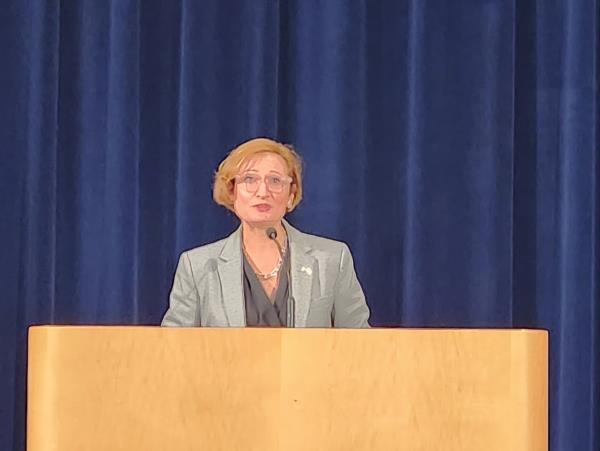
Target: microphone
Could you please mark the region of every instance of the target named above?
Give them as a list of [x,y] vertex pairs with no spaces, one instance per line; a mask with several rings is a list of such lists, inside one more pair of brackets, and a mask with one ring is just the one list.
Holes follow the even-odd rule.
[[[274,227],[270,227],[266,229],[266,234],[268,238],[272,240],[276,240],[277,236],[277,232]],[[279,246],[280,247],[278,242],[276,241],[275,241],[277,244],[279,250]]]
[[[295,328],[295,301],[292,295],[291,273],[290,269],[291,265],[291,259],[290,264],[286,265],[286,271],[288,283],[287,315],[286,322],[286,326],[289,328]],[[268,227],[265,232],[267,236],[270,240],[274,241],[277,247],[282,262],[284,261],[284,257],[283,250],[280,244],[276,239],[278,235],[276,230],[272,227]],[[288,252],[290,251],[288,248]]]

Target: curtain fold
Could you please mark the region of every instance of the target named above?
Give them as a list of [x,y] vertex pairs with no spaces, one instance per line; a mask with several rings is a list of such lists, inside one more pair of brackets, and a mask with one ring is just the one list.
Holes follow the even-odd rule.
[[600,300],[599,105],[600,7],[598,2],[431,1],[189,1],[130,0],[103,2],[88,0],[75,3],[52,1],[41,4],[13,2],[0,12],[0,61],[0,120],[0,292],[0,449],[25,449],[26,329],[31,324],[158,324],[165,309],[177,257],[181,251],[224,237],[237,226],[237,218],[212,202],[211,187],[214,171],[227,152],[249,137],[271,136],[294,145],[305,161],[305,201],[288,219],[302,230],[348,242],[377,327],[532,327],[550,330],[550,438],[553,451],[600,449]]

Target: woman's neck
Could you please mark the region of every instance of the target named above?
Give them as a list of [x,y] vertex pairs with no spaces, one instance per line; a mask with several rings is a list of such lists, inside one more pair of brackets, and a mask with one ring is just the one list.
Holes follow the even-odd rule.
[[249,251],[258,251],[260,252],[269,249],[273,246],[272,240],[267,235],[266,231],[271,227],[275,229],[277,233],[277,241],[283,248],[287,238],[287,234],[281,222],[278,223],[271,226],[265,226],[261,225],[259,226],[253,225],[243,222],[242,225],[242,236],[244,247]]

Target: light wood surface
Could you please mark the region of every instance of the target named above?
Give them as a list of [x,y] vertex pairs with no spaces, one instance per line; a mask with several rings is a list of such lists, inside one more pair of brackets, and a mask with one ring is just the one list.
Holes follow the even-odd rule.
[[546,451],[548,446],[547,332],[526,330],[388,329],[353,330],[327,329],[232,329],[133,327],[50,327],[31,327],[29,337],[28,402],[28,451],[57,450],[375,450]]

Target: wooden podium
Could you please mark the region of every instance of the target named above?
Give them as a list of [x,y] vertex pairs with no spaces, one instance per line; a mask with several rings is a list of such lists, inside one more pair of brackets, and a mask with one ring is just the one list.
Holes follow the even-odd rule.
[[528,330],[396,329],[345,330],[341,329],[227,329],[135,327],[48,327],[30,327],[28,382],[28,451],[143,450],[394,450],[527,451],[548,450],[547,332]]

